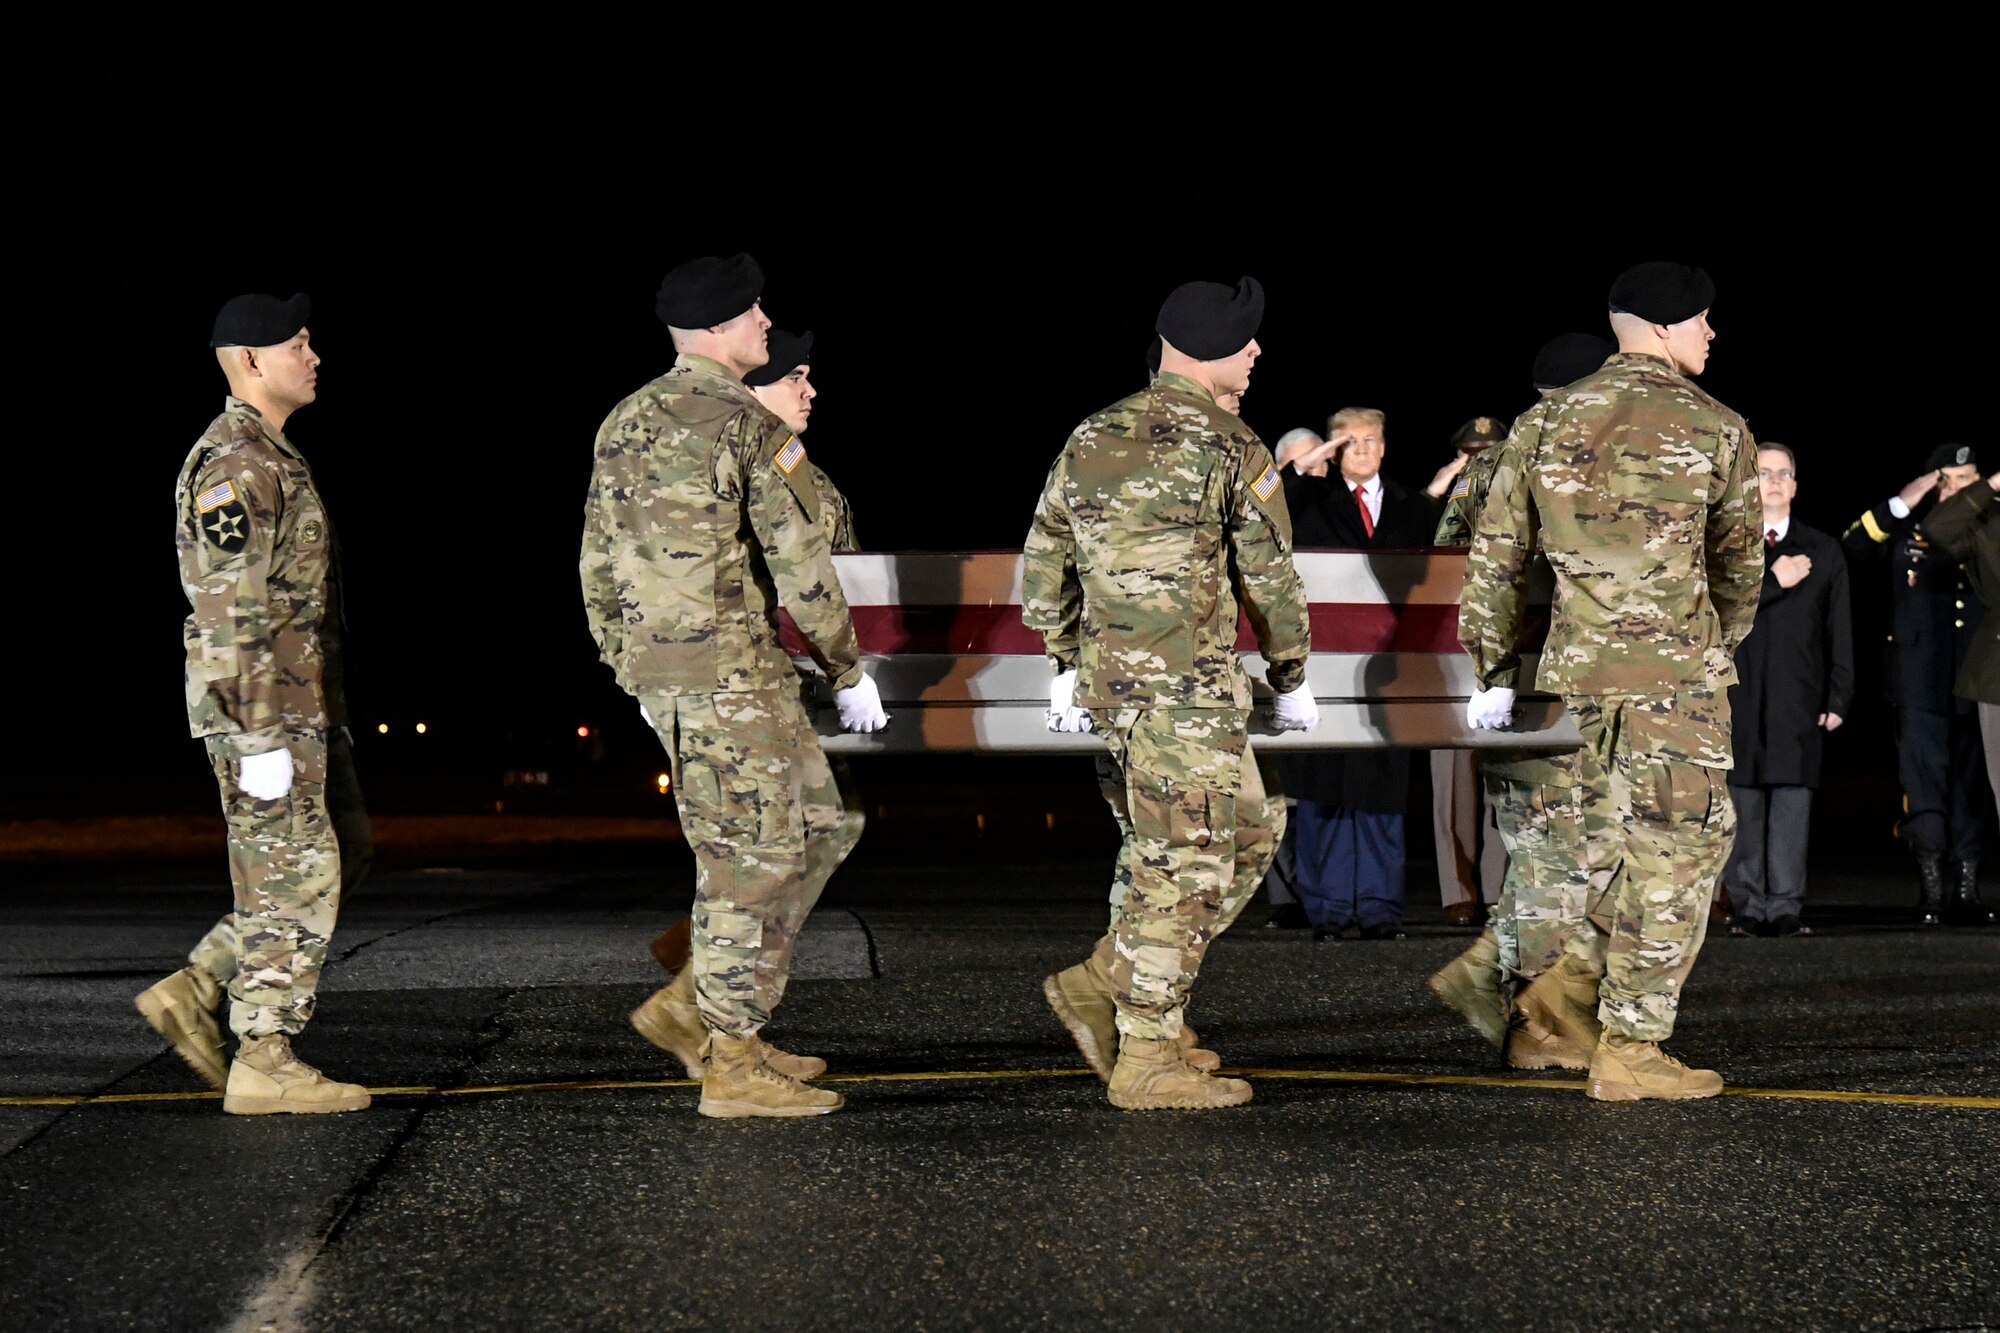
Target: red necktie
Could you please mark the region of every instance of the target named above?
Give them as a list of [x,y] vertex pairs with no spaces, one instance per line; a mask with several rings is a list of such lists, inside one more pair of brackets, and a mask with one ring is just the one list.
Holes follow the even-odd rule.
[[1375,524],[1366,500],[1363,487],[1358,485],[1353,488],[1353,494],[1358,507],[1360,520],[1366,537],[1372,540]]
[[1766,534],[1766,542],[1767,548],[1774,549],[1777,544],[1778,537],[1775,529],[1769,529]]

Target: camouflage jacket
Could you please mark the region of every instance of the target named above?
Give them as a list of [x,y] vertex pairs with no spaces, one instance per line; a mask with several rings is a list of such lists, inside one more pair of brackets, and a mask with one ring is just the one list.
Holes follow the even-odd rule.
[[850,503],[818,464],[808,463],[821,507],[820,523],[826,534],[832,551],[839,553],[854,552],[860,549],[855,533]]
[[840,689],[854,685],[860,673],[856,640],[820,518],[818,499],[803,444],[720,364],[683,354],[669,371],[617,405],[597,432],[579,568],[587,616],[601,656],[630,694],[718,693],[780,688],[794,677],[779,641],[777,608],[781,600],[801,630],[814,659]]
[[182,583],[192,609],[184,624],[186,702],[192,736],[225,738],[236,755],[252,755],[283,747],[286,740],[323,732],[329,725],[323,679],[325,665],[321,637],[329,606],[332,535],[305,459],[255,407],[231,396],[187,457],[176,484],[176,544]]
[[1755,443],[1743,419],[1655,356],[1620,353],[1591,375],[1547,397],[1517,419],[1494,467],[1491,488],[1470,550],[1459,634],[1483,687],[1517,685],[1517,652],[1530,565],[1538,541],[1555,573],[1555,602],[1536,684],[1560,695],[1655,694],[1734,684],[1733,652],[1751,630],[1764,571]]
[[1250,707],[1249,683],[1235,650],[1239,596],[1267,661],[1272,687],[1288,691],[1302,680],[1310,642],[1305,593],[1293,563],[1290,526],[1279,473],[1263,443],[1194,381],[1170,373],[1159,375],[1148,388],[1095,414],[1075,429],[1051,471],[1024,548],[1023,619],[1043,636],[1055,670],[1079,669],[1077,704],[1086,707]]
[[1434,544],[1439,547],[1461,547],[1469,545],[1477,528],[1478,515],[1489,489],[1499,451],[1497,446],[1489,446],[1474,455],[1454,480],[1436,529]]

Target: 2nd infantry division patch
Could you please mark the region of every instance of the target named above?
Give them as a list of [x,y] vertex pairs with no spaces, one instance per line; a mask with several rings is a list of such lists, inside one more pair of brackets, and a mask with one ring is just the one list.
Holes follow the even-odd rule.
[[204,535],[210,544],[225,553],[237,553],[246,545],[250,527],[246,507],[239,502],[230,501],[212,508],[200,515],[198,521]]
[[1279,488],[1281,479],[1278,473],[1272,465],[1267,464],[1260,475],[1251,485],[1252,491],[1259,501],[1268,502]]
[[774,456],[774,461],[779,470],[789,476],[805,457],[805,448],[795,433],[788,441]]

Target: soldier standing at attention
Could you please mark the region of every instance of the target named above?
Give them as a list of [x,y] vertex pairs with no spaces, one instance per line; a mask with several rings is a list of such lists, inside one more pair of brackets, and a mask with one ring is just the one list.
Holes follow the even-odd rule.
[[1304,674],[1310,639],[1303,589],[1293,564],[1281,480],[1264,444],[1216,400],[1247,389],[1264,302],[1260,284],[1246,277],[1235,288],[1207,281],[1184,284],[1166,298],[1155,325],[1163,340],[1159,372],[1147,388],[1089,417],[1073,432],[1051,471],[1023,552],[1024,621],[1043,635],[1056,676],[1051,689],[1050,728],[1101,733],[1122,780],[1111,806],[1126,828],[1130,884],[1091,958],[1044,981],[1045,996],[1121,1109],[1204,1109],[1248,1102],[1249,1084],[1208,1074],[1219,1061],[1203,1051],[1190,1063],[1182,1013],[1208,944],[1234,919],[1260,882],[1282,832],[1283,805],[1267,799],[1246,739],[1251,687],[1235,651],[1239,598],[1267,660],[1279,729],[1309,729],[1319,714]]
[[[1607,829],[1585,829],[1578,793],[1579,752],[1548,753],[1488,751],[1479,754],[1480,779],[1508,858],[1500,899],[1490,915],[1489,928],[1461,955],[1429,979],[1430,989],[1489,1041],[1503,1049],[1508,1064],[1519,1069],[1587,1068],[1593,1050],[1569,1045],[1532,1016],[1511,1012],[1514,993],[1559,960],[1568,937],[1583,922],[1591,883],[1589,841],[1601,841]],[[1498,462],[1515,457],[1504,444],[1477,454],[1454,486],[1435,538],[1438,546],[1466,546],[1472,541]],[[1543,346],[1532,364],[1533,385],[1543,399],[1594,373],[1619,349],[1597,335],[1565,334]],[[1519,675],[1516,662],[1506,679]]]
[[768,321],[758,303],[764,276],[753,258],[691,259],[665,276],[655,306],[677,349],[673,368],[614,407],[597,434],[580,564],[586,612],[603,660],[635,698],[669,754],[677,805],[698,868],[689,965],[631,1016],[636,1029],[702,1077],[701,1114],[720,1118],[814,1116],[840,1108],[843,1098],[807,1084],[825,1062],[772,1048],[758,1035],[781,1001],[795,938],[837,860],[829,856],[843,817],[821,746],[797,695],[793,667],[780,645],[776,608],[783,602],[833,686],[843,727],[851,731],[877,731],[887,723],[875,685],[861,669],[849,614],[830,556],[803,444],[741,383],[743,374],[766,363]]
[[1471,726],[1499,727],[1511,716],[1529,568],[1539,543],[1555,573],[1556,596],[1537,684],[1564,697],[1584,737],[1582,797],[1612,832],[1617,867],[1559,961],[1521,994],[1523,1010],[1572,1046],[1591,1048],[1588,1093],[1601,1101],[1715,1096],[1724,1082],[1714,1071],[1691,1070],[1659,1049],[1673,1031],[1681,990],[1705,936],[1710,898],[1731,843],[1735,821],[1723,775],[1731,763],[1727,687],[1736,680],[1732,654],[1751,629],[1764,569],[1755,446],[1743,419],[1694,385],[1707,360],[1714,283],[1700,269],[1650,262],[1624,272],[1610,289],[1609,304],[1619,351],[1598,371],[1534,407],[1514,426],[1469,555],[1460,631],[1481,687],[1467,706]]
[[[329,803],[329,711],[343,706],[328,697],[330,618],[338,615],[330,585],[333,537],[308,466],[282,432],[292,412],[315,401],[318,357],[306,326],[310,300],[299,293],[288,301],[258,294],[233,298],[218,313],[211,342],[230,389],[223,411],[189,453],[176,486],[177,543],[182,583],[193,609],[184,628],[186,690],[192,735],[204,739],[222,798],[236,907],[196,947],[187,966],[137,997],[141,1014],[208,1083],[224,1091],[223,1109],[230,1114],[323,1113],[363,1109],[371,1102],[365,1087],[330,1080],[292,1053],[290,1042],[309,1021],[341,893],[341,852]],[[218,1017],[225,987],[238,1051],[226,1067]]]

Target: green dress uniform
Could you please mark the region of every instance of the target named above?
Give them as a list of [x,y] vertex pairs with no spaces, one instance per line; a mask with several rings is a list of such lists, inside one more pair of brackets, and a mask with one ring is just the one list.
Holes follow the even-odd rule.
[[755,1035],[782,999],[796,936],[828,879],[859,839],[862,816],[846,809],[800,695],[794,667],[780,644],[777,608],[783,602],[834,687],[851,688],[862,674],[847,606],[833,564],[803,443],[717,362],[684,353],[669,371],[614,407],[597,434],[580,563],[587,616],[602,659],[646,710],[671,759],[673,786],[684,829],[698,868],[690,954],[701,1017],[711,1029],[742,1040]]
[[1727,687],[1736,680],[1732,654],[1751,629],[1763,573],[1755,442],[1742,419],[1658,357],[1621,352],[1600,370],[1542,401],[1517,422],[1495,474],[1469,557],[1459,632],[1483,688],[1515,685],[1530,563],[1539,545],[1554,570],[1557,595],[1536,684],[1565,698],[1585,738],[1581,775],[1584,798],[1617,836],[1606,852],[1617,861],[1606,887],[1589,905],[1590,938],[1574,937],[1580,957],[1601,973],[1599,1014],[1606,1027],[1636,1041],[1657,1042],[1671,1034],[1682,987],[1706,934],[1707,906],[1733,837],[1734,817],[1723,774],[1731,765]]
[[[189,961],[228,988],[231,1028],[243,1038],[298,1034],[309,1020],[341,894],[340,851],[329,803],[329,720],[324,643],[331,603],[332,533],[308,465],[283,434],[252,405],[232,396],[187,457],[176,485],[176,542],[182,583],[192,609],[184,625],[186,698],[192,736],[203,738],[222,797],[235,906],[196,947]],[[294,779],[288,794],[269,801],[252,797],[238,785],[239,760],[283,748],[293,757]]]
[[1304,592],[1292,560],[1290,527],[1278,471],[1263,443],[1191,378],[1165,372],[1146,389],[1089,417],[1072,433],[1050,473],[1023,551],[1024,622],[1043,636],[1055,671],[1078,670],[1075,697],[1109,747],[1105,791],[1125,838],[1119,861],[1130,886],[1112,912],[1117,1028],[1126,1035],[1153,1040],[1179,1038],[1184,1006],[1208,944],[1232,922],[1261,882],[1283,829],[1283,802],[1267,798],[1246,738],[1251,688],[1235,649],[1239,601],[1255,632],[1275,691],[1300,685],[1310,644]]

